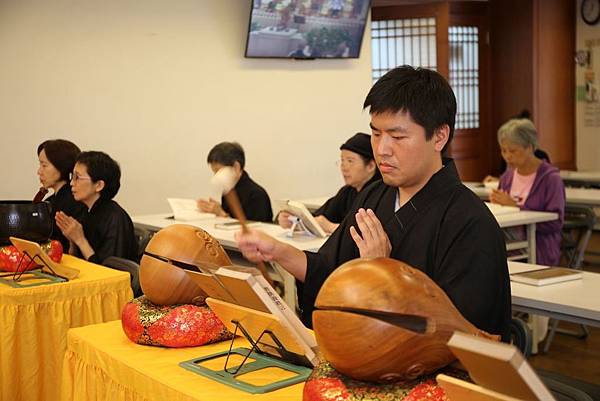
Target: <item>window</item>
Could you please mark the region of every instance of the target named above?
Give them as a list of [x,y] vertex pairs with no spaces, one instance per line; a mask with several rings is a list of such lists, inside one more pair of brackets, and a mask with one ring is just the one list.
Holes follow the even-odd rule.
[[[436,22],[434,17],[429,18],[420,18],[385,20],[372,21],[372,77],[373,83],[391,69],[401,65],[411,65],[417,67],[422,67],[437,70],[436,45]],[[449,45],[449,82],[455,93],[457,101],[456,129],[464,129],[479,128],[479,97],[478,28],[473,26],[451,26],[448,33]]]

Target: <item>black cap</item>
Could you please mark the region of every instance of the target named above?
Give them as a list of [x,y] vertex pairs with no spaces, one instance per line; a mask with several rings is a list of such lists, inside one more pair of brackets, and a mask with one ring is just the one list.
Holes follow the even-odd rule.
[[369,160],[374,160],[373,153],[371,143],[371,136],[367,134],[363,133],[356,133],[355,135],[348,139],[345,143],[340,146],[340,150],[348,150],[363,156]]

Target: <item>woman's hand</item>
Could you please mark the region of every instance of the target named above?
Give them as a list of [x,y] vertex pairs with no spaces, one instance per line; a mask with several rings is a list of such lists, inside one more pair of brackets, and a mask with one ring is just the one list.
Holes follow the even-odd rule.
[[70,241],[69,254],[75,254],[75,247],[79,248],[82,256],[87,260],[96,252],[93,249],[85,236],[82,225],[75,219],[60,211],[56,213],[55,217],[57,225],[64,235]]
[[228,214],[224,211],[222,207],[218,202],[211,198],[207,200],[203,199],[197,199],[197,205],[198,209],[202,212],[215,214],[217,216],[224,217],[228,217]]
[[315,216],[315,219],[326,233],[331,233],[336,230],[339,225],[339,224],[329,221],[325,216],[321,215],[317,216]]
[[58,211],[55,216],[55,218],[57,225],[62,232],[64,236],[75,244],[79,246],[85,239],[85,237],[82,225],[74,218],[67,215],[63,211]]
[[389,257],[391,250],[391,244],[388,237],[379,220],[371,209],[366,209],[360,208],[355,216],[358,227],[361,232],[360,236],[354,226],[350,226],[350,233],[358,248],[360,253],[360,257],[374,258],[375,257]]
[[517,206],[517,204],[515,200],[506,192],[501,190],[495,189],[493,189],[491,193],[489,198],[490,202],[506,206]]
[[288,212],[284,211],[281,211],[278,215],[277,217],[278,223],[282,228],[291,228],[292,224],[292,223],[289,218],[293,215]]

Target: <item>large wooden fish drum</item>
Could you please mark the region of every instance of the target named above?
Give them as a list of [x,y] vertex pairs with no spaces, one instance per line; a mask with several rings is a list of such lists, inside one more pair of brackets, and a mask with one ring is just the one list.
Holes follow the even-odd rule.
[[185,304],[205,295],[201,289],[189,278],[184,270],[213,270],[219,267],[231,265],[231,261],[220,244],[211,236],[201,229],[190,225],[177,224],[165,228],[156,233],[149,242],[140,263],[140,283],[145,296],[154,304],[163,305]]
[[461,315],[444,292],[424,273],[402,262],[386,258],[358,259],[345,263],[333,272],[323,285],[317,297],[313,317],[313,326],[320,349],[325,359],[338,371],[357,380],[381,382],[406,381],[434,371],[452,362],[455,358],[446,344],[455,330],[488,337],[491,335],[477,329]]

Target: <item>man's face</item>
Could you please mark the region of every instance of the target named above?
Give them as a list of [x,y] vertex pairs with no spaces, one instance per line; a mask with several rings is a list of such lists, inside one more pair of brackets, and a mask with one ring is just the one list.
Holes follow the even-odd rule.
[[372,131],[371,142],[376,162],[384,181],[388,185],[401,188],[408,188],[425,184],[436,170],[435,165],[441,163],[440,153],[447,140],[434,133],[430,140],[426,140],[425,129],[413,121],[409,113],[400,111],[396,113],[386,112],[371,115],[371,127]]

